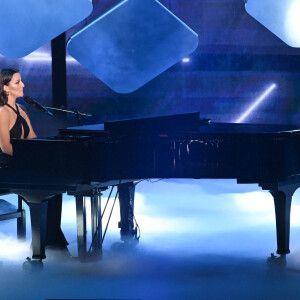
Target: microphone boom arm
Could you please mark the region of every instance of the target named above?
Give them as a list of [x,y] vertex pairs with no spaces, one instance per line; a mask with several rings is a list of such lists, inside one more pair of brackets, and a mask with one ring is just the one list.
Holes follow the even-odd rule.
[[84,118],[85,117],[91,117],[92,115],[93,114],[85,113],[81,112],[77,110],[68,110],[60,108],[50,107],[45,106],[45,108],[52,110],[54,110],[68,113],[75,114],[77,118],[78,125],[80,125],[80,120]]

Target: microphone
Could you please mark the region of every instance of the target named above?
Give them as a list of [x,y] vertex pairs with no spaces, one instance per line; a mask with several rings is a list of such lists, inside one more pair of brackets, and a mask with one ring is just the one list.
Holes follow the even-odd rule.
[[46,108],[36,101],[31,98],[32,97],[26,96],[25,96],[23,100],[29,104],[33,105],[33,106],[39,110],[40,110],[46,113],[51,116],[53,116],[53,113],[51,112]]

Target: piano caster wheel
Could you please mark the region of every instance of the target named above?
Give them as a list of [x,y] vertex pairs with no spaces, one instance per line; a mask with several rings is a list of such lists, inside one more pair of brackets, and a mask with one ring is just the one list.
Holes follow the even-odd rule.
[[123,241],[126,246],[136,246],[139,242],[139,238],[137,234],[137,230],[136,228],[131,232],[130,233],[128,232],[124,233],[120,232],[121,236],[121,240]]
[[112,244],[111,248],[113,251],[120,252],[124,252],[131,251],[134,249],[135,249],[139,242],[139,239],[132,235],[121,235],[121,242],[117,242],[113,244]]
[[123,244],[130,247],[134,247],[139,243],[139,239],[133,236],[127,235],[123,235],[125,236],[121,236],[121,239],[124,243]]
[[267,260],[267,264],[268,266],[274,268],[272,267],[279,268],[285,268],[287,264],[286,259],[286,255],[275,256],[274,253],[271,253],[271,255]]
[[42,260],[31,260],[28,256],[22,266],[22,270],[27,273],[39,272],[43,270],[43,264]]

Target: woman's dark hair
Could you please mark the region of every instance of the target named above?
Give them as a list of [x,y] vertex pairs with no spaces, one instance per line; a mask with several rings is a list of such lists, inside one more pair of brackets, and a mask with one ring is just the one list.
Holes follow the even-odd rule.
[[8,97],[6,92],[4,89],[4,85],[8,85],[12,78],[15,73],[19,73],[19,70],[10,68],[0,69],[0,106],[2,106],[6,104],[8,100]]

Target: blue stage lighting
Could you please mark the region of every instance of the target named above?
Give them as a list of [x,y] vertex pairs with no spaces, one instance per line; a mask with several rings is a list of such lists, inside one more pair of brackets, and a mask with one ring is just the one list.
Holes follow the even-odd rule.
[[255,101],[247,110],[239,119],[237,119],[235,123],[241,123],[261,102],[267,98],[270,94],[277,86],[274,82],[271,86],[269,86],[267,90],[256,100]]
[[198,35],[156,0],[125,0],[74,35],[70,39],[67,46],[69,53],[80,63],[98,78],[115,91],[121,93],[128,93],[133,92],[188,55],[195,50],[198,44]]
[[93,7],[90,0],[25,0],[6,0],[0,2],[0,53],[9,58],[17,58],[24,57],[70,28],[88,16],[91,12]]
[[254,18],[287,44],[293,47],[300,47],[300,0],[245,0],[246,4],[245,5],[246,11]]

